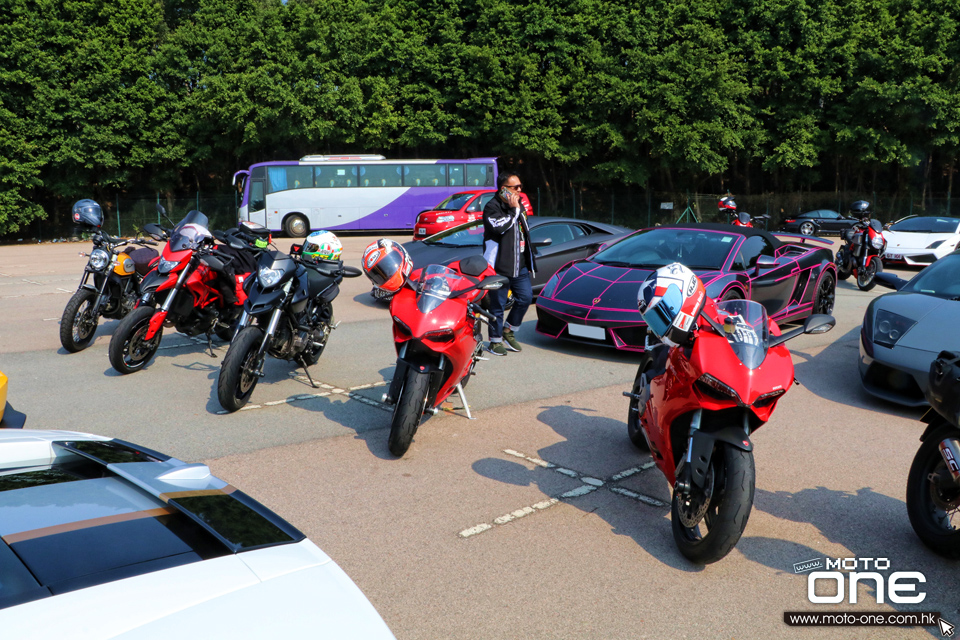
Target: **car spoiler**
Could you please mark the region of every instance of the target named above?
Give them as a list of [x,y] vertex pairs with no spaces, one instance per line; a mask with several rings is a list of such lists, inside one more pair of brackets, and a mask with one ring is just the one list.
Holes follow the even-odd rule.
[[771,235],[782,241],[790,243],[795,243],[799,240],[801,244],[812,243],[824,246],[832,246],[835,242],[823,238],[798,234],[779,232],[771,232]]

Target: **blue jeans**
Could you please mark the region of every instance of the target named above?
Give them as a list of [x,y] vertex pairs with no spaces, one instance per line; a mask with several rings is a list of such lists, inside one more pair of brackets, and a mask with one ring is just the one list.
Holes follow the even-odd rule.
[[[532,284],[528,269],[525,267],[520,269],[518,276],[509,278],[509,285],[490,292],[490,312],[497,318],[497,322],[491,322],[489,328],[489,338],[491,342],[498,342],[502,341],[504,327],[511,329],[519,328],[524,316],[532,301]],[[508,293],[512,289],[514,303],[504,323],[504,312],[508,297]]]

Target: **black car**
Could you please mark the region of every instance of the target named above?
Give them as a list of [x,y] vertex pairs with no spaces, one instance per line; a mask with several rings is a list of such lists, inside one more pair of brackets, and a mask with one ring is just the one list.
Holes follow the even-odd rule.
[[[537,263],[536,273],[532,279],[533,292],[536,296],[553,274],[566,263],[586,258],[596,252],[602,244],[618,239],[633,231],[626,228],[604,223],[559,217],[530,216],[528,220],[530,231],[530,239],[533,244]],[[413,260],[415,270],[430,264],[445,265],[472,255],[483,255],[483,224],[481,219],[456,226],[419,241],[412,241],[402,244]],[[374,297],[384,297],[378,289],[374,288],[373,293]]]
[[838,235],[843,231],[852,227],[859,219],[845,216],[835,211],[827,209],[818,209],[803,213],[797,216],[786,219],[780,229],[786,232],[799,233],[805,235],[814,235],[815,232],[821,235],[830,234]]

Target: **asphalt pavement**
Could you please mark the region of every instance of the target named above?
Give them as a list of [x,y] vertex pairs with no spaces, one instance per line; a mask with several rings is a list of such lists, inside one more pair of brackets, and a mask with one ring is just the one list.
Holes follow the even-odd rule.
[[[316,389],[293,364],[271,359],[247,409],[225,415],[216,399],[217,372],[228,346],[215,339],[212,357],[203,341],[168,332],[154,361],[141,372],[123,377],[111,369],[106,349],[117,321],[102,320],[92,347],[73,355],[62,350],[58,336],[60,315],[81,276],[89,243],[0,246],[0,369],[10,377],[9,401],[28,416],[27,427],[79,430],[121,438],[191,461],[205,461],[218,475],[266,504],[307,534],[355,580],[399,638],[904,638],[941,637],[935,627],[787,627],[784,611],[868,613],[938,611],[950,622],[960,621],[957,566],[923,548],[910,527],[904,503],[907,471],[919,443],[921,411],[887,403],[863,392],[857,372],[859,329],[867,303],[885,289],[862,292],[850,281],[838,285],[834,331],[789,342],[799,382],[781,400],[772,420],[754,435],[757,487],[754,508],[742,540],[726,559],[706,567],[694,566],[678,553],[671,534],[668,485],[647,454],[635,450],[626,435],[626,398],[636,370],[636,355],[553,340],[536,333],[533,308],[518,333],[524,352],[481,362],[466,392],[475,420],[450,412],[426,419],[407,455],[395,460],[386,447],[391,412],[379,402],[395,362],[387,306],[371,299],[366,278],[345,280],[333,307],[338,326],[318,364],[310,368]],[[925,577],[920,604],[895,604],[869,580],[859,583],[856,603],[814,604],[808,601],[808,576],[793,565],[817,558],[888,558],[893,571],[920,571]],[[363,247],[375,238],[346,236],[344,262],[357,267]]]

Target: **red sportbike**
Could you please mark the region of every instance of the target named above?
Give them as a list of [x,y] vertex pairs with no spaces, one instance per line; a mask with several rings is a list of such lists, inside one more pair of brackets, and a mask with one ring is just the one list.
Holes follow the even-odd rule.
[[206,334],[212,355],[211,332],[228,341],[232,338],[232,326],[241,314],[246,296],[241,285],[252,269],[253,258],[245,259],[242,251],[215,244],[213,235],[208,229],[209,222],[203,213],[193,210],[171,230],[152,223],[144,226],[147,232],[159,238],[168,237],[168,241],[156,266],[145,277],[141,285],[142,294],[133,311],[124,318],[113,335],[109,347],[109,358],[113,368],[124,375],[143,369],[157,351],[165,326],[174,326],[178,332],[191,336]]
[[671,515],[674,538],[682,554],[696,563],[710,563],[721,559],[737,544],[747,523],[754,496],[755,472],[750,435],[770,419],[778,401],[794,381],[794,370],[790,354],[783,343],[803,333],[824,333],[835,325],[832,315],[810,315],[804,326],[782,334],[760,303],[748,300],[730,300],[717,303],[708,299],[696,322],[690,344],[676,346],[658,345],[644,353],[632,391],[623,393],[631,399],[628,417],[628,431],[631,441],[640,449],[650,451],[655,462],[674,488]]
[[456,390],[468,417],[472,419],[463,389],[466,385],[477,361],[484,360],[480,318],[495,319],[478,304],[486,291],[500,288],[509,282],[507,278],[495,275],[482,256],[476,255],[446,266],[430,265],[413,273],[391,301],[390,309],[393,320],[393,333],[398,355],[395,373],[388,392],[384,394],[383,401],[395,405],[388,444],[389,449],[395,456],[402,456],[408,449],[425,412],[438,413],[438,407]]
[[750,228],[754,227],[753,221],[757,222],[768,219],[767,215],[752,216],[748,213],[744,212],[735,214],[731,223],[734,226]]

